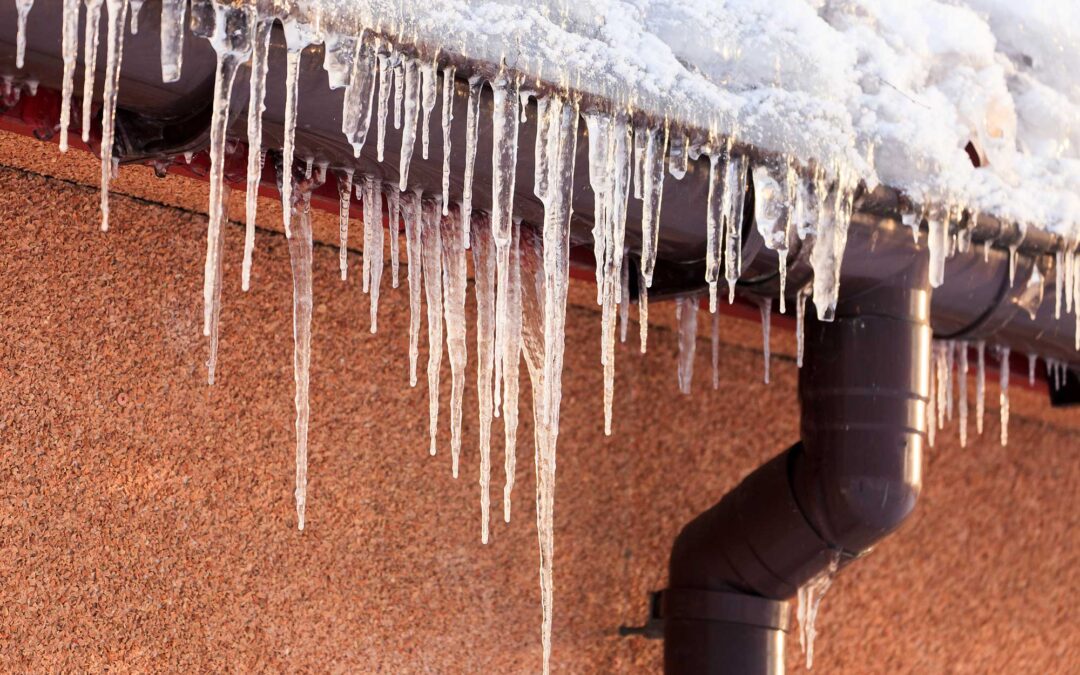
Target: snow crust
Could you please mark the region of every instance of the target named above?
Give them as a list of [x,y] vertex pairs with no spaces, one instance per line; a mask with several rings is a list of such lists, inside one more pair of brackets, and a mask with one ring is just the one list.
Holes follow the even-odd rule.
[[[300,0],[297,5],[320,14],[326,26],[372,28],[425,50],[508,65],[539,80],[607,98],[678,125],[725,135],[733,132],[740,141],[820,165],[829,172],[852,171],[871,188],[882,183],[901,190],[917,203],[953,203],[1076,238],[1080,230],[1080,3],[1063,0],[904,0],[557,0],[428,0],[418,3],[389,0]],[[965,149],[970,141],[985,164],[975,169]]]

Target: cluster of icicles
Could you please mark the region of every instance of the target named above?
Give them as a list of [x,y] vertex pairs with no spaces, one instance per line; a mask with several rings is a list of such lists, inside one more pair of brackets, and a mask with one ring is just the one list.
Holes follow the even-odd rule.
[[[527,89],[519,76],[502,70],[487,82],[477,76],[468,78],[464,189],[459,202],[451,204],[448,184],[455,68],[404,54],[386,39],[369,32],[354,36],[323,33],[316,21],[261,13],[254,3],[193,0],[190,21],[194,33],[209,40],[218,55],[210,143],[210,195],[204,289],[204,334],[210,338],[209,381],[215,376],[221,289],[223,225],[229,192],[223,176],[230,92],[240,67],[249,67],[248,156],[242,289],[249,290],[259,183],[268,154],[261,146],[269,38],[274,21],[281,20],[288,47],[284,147],[271,155],[277,171],[294,282],[293,328],[296,419],[296,506],[299,529],[305,524],[312,296],[311,191],[326,181],[330,166],[307,157],[294,172],[299,67],[306,46],[322,43],[330,87],[344,89],[342,132],[358,157],[375,116],[376,152],[382,162],[387,123],[402,131],[399,183],[388,185],[347,168],[333,169],[340,196],[340,273],[346,278],[348,229],[353,191],[364,209],[362,288],[370,297],[371,332],[375,332],[385,244],[384,203],[390,230],[391,286],[399,286],[399,227],[404,223],[410,308],[409,351],[410,384],[416,386],[422,298],[427,304],[431,455],[436,453],[439,378],[444,331],[452,372],[451,449],[453,476],[458,476],[466,361],[467,249],[472,253],[475,289],[480,435],[481,537],[487,543],[489,530],[492,416],[503,415],[505,436],[504,518],[509,521],[515,466],[520,358],[524,356],[533,388],[544,669],[550,660],[553,587],[553,507],[568,277],[571,200],[579,121],[583,116],[588,130],[589,180],[595,196],[593,237],[601,326],[605,433],[611,434],[616,324],[625,342],[631,291],[625,237],[628,199],[642,201],[642,240],[638,303],[641,351],[647,347],[648,293],[654,273],[665,174],[683,179],[690,159],[708,158],[706,279],[712,316],[713,388],[718,387],[718,291],[722,272],[731,303],[740,271],[744,206],[751,175],[755,188],[754,220],[767,246],[779,252],[780,311],[784,313],[787,252],[795,237],[812,240],[813,282],[796,293],[798,361],[802,361],[802,329],[806,298],[812,297],[820,318],[829,320],[836,305],[842,259],[858,181],[844,167],[800,173],[791,161],[752,165],[749,157],[733,150],[734,131],[697,140],[665,123],[634,123],[629,113],[583,110],[569,93],[540,95]],[[107,35],[102,114],[101,210],[103,231],[109,227],[108,187],[118,168],[113,156],[114,122],[126,22],[135,34],[142,0],[63,0],[61,150],[66,152],[79,48],[79,13],[84,6],[82,140],[89,140],[101,14],[105,9]],[[545,207],[544,223],[526,227],[513,215],[519,122],[531,97],[537,109],[534,192]],[[408,170],[422,113],[420,152],[428,158],[431,115],[442,92],[443,173],[441,194],[425,194],[409,185]],[[472,200],[481,93],[485,84],[492,89],[493,203],[489,213],[473,211]],[[161,65],[163,82],[179,79],[188,0],[161,1]],[[698,299],[679,300],[679,389],[689,393],[697,328]],[[933,283],[940,284],[949,240],[948,219],[928,217]],[[1080,307],[1080,264],[1074,252],[1058,262],[1069,280],[1068,308]],[[19,0],[18,64],[24,60],[26,19],[33,0]],[[767,383],[771,302],[761,302]],[[951,388],[938,384],[939,420],[952,410]],[[961,354],[961,370],[966,369],[966,349],[936,350],[936,360]],[[1003,369],[1003,443],[1007,406],[1007,369]],[[966,400],[961,393],[961,420],[966,419]]]
[[[975,426],[978,433],[983,434],[985,411],[986,359],[987,345],[983,340],[973,343],[958,341],[942,340],[933,342],[929,378],[930,390],[927,420],[928,441],[931,446],[935,445],[936,432],[942,430],[946,421],[958,417],[958,434],[962,448],[967,446],[969,419],[968,386],[969,360],[972,350],[975,355]],[[999,381],[1000,442],[1003,447],[1008,444],[1009,405],[1010,349],[1006,346],[995,347],[999,361]],[[1053,359],[1044,359],[1048,381],[1055,390],[1065,385],[1068,367],[1066,363]],[[1028,378],[1031,385],[1035,384],[1038,354],[1028,353]]]

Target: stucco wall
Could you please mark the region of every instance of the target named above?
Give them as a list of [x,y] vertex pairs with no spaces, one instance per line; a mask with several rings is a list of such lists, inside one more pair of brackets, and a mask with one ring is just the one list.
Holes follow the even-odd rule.
[[[311,456],[307,530],[297,533],[292,501],[293,459],[290,280],[287,249],[281,235],[259,232],[251,292],[238,289],[242,228],[228,227],[218,385],[205,385],[206,344],[200,330],[205,218],[160,202],[162,190],[201,204],[206,186],[173,178],[141,189],[148,201],[116,196],[110,233],[99,233],[95,188],[36,175],[9,152],[0,176],[0,670],[256,670],[383,672],[535,672],[540,664],[537,564],[529,419],[524,415],[512,523],[493,522],[491,544],[479,543],[474,370],[469,369],[462,478],[451,479],[445,423],[438,457],[427,455],[427,391],[407,383],[407,293],[384,288],[378,335],[367,333],[367,303],[354,276],[339,282],[336,249],[316,247]],[[1010,447],[998,447],[997,388],[990,387],[986,436],[962,450],[949,430],[926,458],[924,499],[910,524],[839,578],[823,604],[815,670],[824,673],[1066,673],[1080,663],[1080,627],[1077,620],[1080,412],[1049,411],[1043,391],[1014,390]],[[655,305],[649,353],[639,357],[635,340],[618,350],[615,435],[603,437],[597,314],[582,283],[570,308],[556,515],[555,671],[576,673],[659,672],[661,643],[617,637],[619,624],[641,622],[648,590],[664,586],[666,551],[682,523],[712,503],[749,471],[797,438],[797,410],[790,332],[776,331],[772,386],[760,384],[760,339],[755,324],[725,318],[721,391],[708,390],[708,341],[700,340],[693,396],[677,394],[671,305]],[[501,512],[502,441],[493,456],[493,514]],[[800,673],[797,641],[791,636],[788,669]],[[444,422],[451,378],[443,373]]]

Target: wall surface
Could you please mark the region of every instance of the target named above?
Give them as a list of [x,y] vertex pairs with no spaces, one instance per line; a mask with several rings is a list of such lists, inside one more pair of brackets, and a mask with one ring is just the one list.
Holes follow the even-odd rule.
[[[267,670],[355,672],[525,673],[539,670],[539,609],[530,427],[524,415],[511,524],[493,521],[491,544],[480,545],[475,370],[470,362],[461,479],[450,478],[448,418],[449,370],[443,372],[441,452],[427,456],[427,387],[407,382],[407,292],[384,287],[378,334],[371,336],[357,274],[338,280],[336,249],[316,246],[311,455],[307,530],[297,532],[293,507],[293,406],[290,272],[285,240],[275,232],[259,231],[251,292],[239,291],[242,227],[228,227],[218,384],[206,386],[201,317],[205,185],[177,178],[151,183],[142,169],[123,170],[114,198],[111,232],[98,232],[97,192],[73,155],[44,164],[27,156],[51,147],[19,145],[5,136],[0,174],[0,670]],[[720,391],[708,388],[709,340],[699,339],[694,394],[677,394],[671,305],[655,305],[648,355],[639,356],[635,337],[618,349],[615,434],[603,437],[598,315],[587,284],[577,285],[569,312],[556,511],[555,671],[570,673],[659,672],[661,643],[617,636],[618,626],[643,619],[648,591],[664,586],[666,553],[681,525],[798,436],[791,332],[774,331],[773,384],[761,385],[761,347],[757,324],[724,318]],[[1051,411],[1044,390],[1014,389],[1009,448],[998,446],[997,387],[989,387],[986,435],[961,449],[950,426],[926,457],[924,498],[910,524],[838,578],[822,606],[816,673],[1067,673],[1080,664],[1080,628],[1074,601],[1079,588],[1080,411]],[[501,514],[502,442],[495,441],[492,513]],[[796,638],[788,646],[789,671],[802,672]]]

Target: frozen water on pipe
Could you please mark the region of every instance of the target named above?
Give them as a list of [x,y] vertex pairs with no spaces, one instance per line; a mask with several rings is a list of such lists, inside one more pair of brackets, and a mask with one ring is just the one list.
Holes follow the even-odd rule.
[[429,452],[433,457],[436,453],[437,428],[439,409],[439,382],[442,357],[443,326],[442,261],[442,247],[440,222],[441,208],[437,200],[423,200],[422,205],[422,233],[423,273],[424,287],[427,303],[428,343],[428,359],[427,372],[429,396],[429,429],[430,443]]
[[679,297],[675,305],[678,345],[677,378],[679,391],[686,395],[691,394],[691,390],[696,342],[698,302],[697,297]]
[[[422,126],[421,130],[422,134],[421,140],[422,158],[426,160],[429,156],[430,136],[430,118],[436,104],[438,88],[438,78],[435,63],[426,61],[420,64],[421,86]],[[448,205],[443,204],[444,214],[448,212]]]
[[[453,102],[455,70],[454,66],[448,66],[442,70],[442,109],[441,120],[443,147],[442,188],[443,211],[444,215],[449,214],[449,194],[451,139],[450,135],[453,118]],[[462,242],[463,248],[468,248],[463,238]]]
[[17,20],[16,55],[16,68],[21,70],[24,66],[24,62],[26,46],[26,28],[28,15],[33,5],[34,0],[16,0]]
[[418,346],[421,317],[422,267],[422,246],[424,222],[422,210],[422,198],[421,191],[403,194],[406,237],[406,249],[408,266],[407,279],[409,287],[410,307],[409,340],[409,364],[410,386],[415,387],[417,383]]
[[451,440],[452,476],[458,478],[461,446],[461,430],[467,357],[465,308],[467,281],[467,263],[460,221],[455,211],[441,218],[442,272],[447,348],[452,374],[451,411]]
[[981,435],[983,432],[985,409],[985,341],[980,341],[976,343],[977,358],[976,383],[976,426],[977,432]]
[[759,301],[759,306],[761,317],[761,321],[763,344],[763,381],[766,385],[770,383],[770,368],[771,352],[770,345],[771,323],[772,305],[771,300],[763,298]]
[[415,144],[416,127],[419,119],[420,97],[421,84],[419,67],[416,61],[408,58],[405,62],[404,111],[404,128],[401,135],[400,174],[399,189],[404,192],[407,188],[409,167]]
[[[480,490],[481,516],[481,541],[486,544],[489,539],[491,456],[491,429],[493,413],[492,389],[493,383],[495,325],[494,321],[495,283],[495,257],[494,244],[486,227],[480,226],[478,217],[477,229],[472,248],[474,275],[474,288],[477,310],[476,328],[477,336],[477,386],[479,418]],[[508,464],[506,479],[510,480],[512,467]],[[504,508],[507,516],[509,512],[508,502]]]
[[400,260],[400,248],[399,244],[400,234],[401,208],[402,196],[395,186],[385,186],[384,193],[388,208],[388,220],[391,261],[391,284],[394,289],[398,288],[399,284]]
[[124,33],[123,29],[128,9],[128,0],[106,0],[108,34],[107,35],[107,52],[106,71],[103,94],[102,123],[100,205],[102,218],[101,225],[102,231],[107,231],[109,224],[109,196],[110,186],[114,173],[114,163],[113,152],[115,128],[115,115],[123,50]]
[[185,16],[188,4],[187,0],[161,0],[160,40],[162,82],[169,83],[179,80],[182,69],[183,45],[187,22]]
[[94,84],[100,32],[100,19],[103,0],[85,0],[86,8],[83,49],[84,72],[82,106],[82,126],[81,130],[83,143],[88,143],[90,138]]
[[484,83],[477,75],[469,78],[469,84],[467,104],[466,131],[465,166],[464,172],[461,211],[465,246],[471,247],[472,196],[478,132],[480,95]]
[[242,291],[249,291],[257,212],[258,190],[262,175],[265,157],[261,147],[262,135],[262,116],[265,111],[266,78],[268,69],[269,40],[273,21],[261,20],[256,25],[250,67],[248,115],[247,120],[248,157],[247,166],[245,205],[246,227],[242,271]]
[[61,152],[66,152],[68,148],[68,134],[70,123],[75,69],[78,56],[78,32],[80,0],[63,0],[62,37],[62,53],[64,65],[63,76],[59,139],[59,148]]
[[814,644],[817,632],[816,621],[822,599],[829,589],[838,570],[839,554],[833,554],[827,568],[812,578],[799,588],[797,595],[797,618],[799,625],[800,644],[806,656],[806,666],[808,670],[812,669],[814,654]]
[[711,355],[712,377],[712,386],[714,390],[719,390],[719,365],[720,343],[719,335],[720,317],[719,311],[711,313]]
[[348,258],[348,231],[353,185],[353,169],[346,169],[336,173],[336,180],[339,197],[339,268],[342,281],[347,280]]
[[1008,442],[1008,427],[1010,415],[1009,392],[1008,393],[1010,368],[1009,364],[1010,350],[1009,346],[1001,346],[999,350],[1000,365],[999,369],[1000,379],[1000,393],[999,397],[1000,407],[1000,441],[1002,446],[1007,446]]

